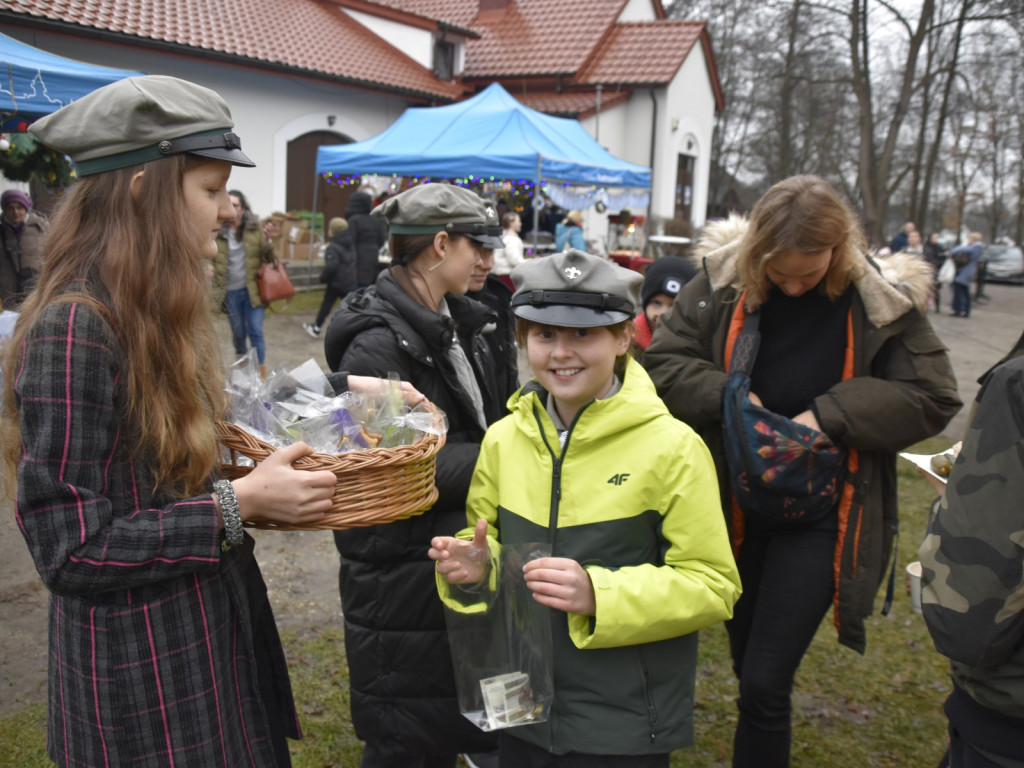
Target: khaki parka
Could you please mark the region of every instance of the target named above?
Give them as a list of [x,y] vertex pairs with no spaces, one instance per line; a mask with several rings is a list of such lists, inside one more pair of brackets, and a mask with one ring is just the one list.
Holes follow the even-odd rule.
[[[272,264],[276,262],[272,243],[267,240],[257,218],[247,212],[244,224],[243,239],[245,250],[246,284],[250,302],[255,307],[262,304],[259,293],[256,276],[261,264]],[[228,227],[224,226],[216,238],[217,254],[214,258],[213,295],[214,306],[219,307],[223,301],[227,279],[228,243]]]
[[[947,351],[922,312],[931,288],[931,269],[919,258],[900,256],[880,265],[863,255],[864,275],[854,282],[852,313],[854,341],[854,377],[837,384],[812,404],[823,431],[835,441],[859,452],[859,466],[849,479],[855,492],[844,525],[841,519],[835,554],[835,621],[840,643],[863,654],[867,643],[863,619],[872,613],[875,596],[887,573],[897,529],[896,452],[940,432],[961,407]],[[704,439],[715,458],[725,509],[731,509],[727,465],[722,436],[722,394],[726,379],[724,354],[729,323],[738,295],[737,252],[748,222],[736,216],[709,226],[697,252],[704,269],[678,295],[671,311],[662,319],[643,362],[672,415],[691,425]]]

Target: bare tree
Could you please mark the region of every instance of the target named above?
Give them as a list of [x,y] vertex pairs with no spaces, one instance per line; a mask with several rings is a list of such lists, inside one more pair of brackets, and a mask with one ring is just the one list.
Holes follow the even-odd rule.
[[[719,171],[712,181],[711,199],[719,202],[737,177],[758,190],[795,173],[814,173],[830,179],[859,207],[870,239],[881,244],[894,216],[909,217],[924,227],[941,222],[934,205],[961,194],[961,206],[982,204],[972,186],[988,180],[983,204],[993,221],[990,227],[1012,229],[1020,240],[1024,145],[1021,83],[1024,79],[1024,2],[1020,0],[922,0],[913,7],[902,0],[678,0],[669,7],[672,16],[707,18],[727,104],[716,125],[712,163]],[[1015,59],[982,54],[1009,31],[1016,35]],[[964,99],[972,85],[978,89],[978,100]],[[969,104],[974,121],[956,112]],[[987,44],[980,34],[991,25]]]
[[894,99],[890,106],[888,119],[879,114],[874,95],[875,85],[872,69],[872,41],[868,8],[871,0],[850,0],[847,12],[852,87],[859,106],[859,153],[858,188],[866,232],[875,243],[884,242],[885,213],[892,191],[909,168],[894,173],[894,159],[900,132],[907,114],[914,87],[917,62],[934,12],[935,0],[923,0],[920,15],[916,24],[887,2],[878,3],[886,10],[905,32],[907,47],[902,73],[896,85]]

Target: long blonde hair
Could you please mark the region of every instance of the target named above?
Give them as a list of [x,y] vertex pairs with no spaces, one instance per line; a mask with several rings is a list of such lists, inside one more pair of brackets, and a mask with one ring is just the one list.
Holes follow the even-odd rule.
[[764,302],[772,285],[766,274],[766,268],[772,257],[789,249],[811,254],[832,248],[832,257],[821,290],[834,300],[844,293],[850,283],[863,275],[864,266],[858,254],[866,253],[866,241],[856,216],[828,182],[817,176],[803,175],[788,178],[776,184],[761,197],[752,211],[748,228],[739,246],[738,257],[738,290],[747,290],[747,308],[753,311]]
[[[203,257],[194,222],[186,207],[182,184],[183,174],[203,159],[177,155],[146,164],[85,177],[69,190],[49,228],[39,284],[21,307],[21,315],[4,354],[4,452],[5,486],[13,497],[20,452],[20,428],[13,390],[25,339],[46,307],[57,302],[83,302],[101,314],[122,346],[127,420],[133,458],[145,462],[152,470],[157,488],[180,497],[194,495],[205,489],[218,452],[214,421],[224,412],[223,369],[211,315],[207,273],[209,262]],[[141,170],[145,171],[133,190],[132,178]]]

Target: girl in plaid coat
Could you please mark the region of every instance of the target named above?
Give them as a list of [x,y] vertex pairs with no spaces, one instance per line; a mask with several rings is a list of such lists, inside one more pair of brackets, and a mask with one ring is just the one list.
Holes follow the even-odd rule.
[[106,86],[32,125],[38,140],[72,157],[82,178],[67,194],[54,218],[38,288],[28,297],[5,357],[5,488],[17,492],[17,520],[49,594],[48,754],[59,766],[289,766],[287,738],[300,736],[286,665],[262,579],[241,521],[257,515],[292,524],[317,520],[331,505],[333,473],[297,471],[291,463],[311,450],[302,443],[280,450],[243,478],[230,482],[212,477],[219,456],[214,424],[224,407],[223,380],[207,285],[219,223],[234,217],[226,186],[232,165],[253,166],[241,150],[227,107],[216,93],[171,77],[139,77]]

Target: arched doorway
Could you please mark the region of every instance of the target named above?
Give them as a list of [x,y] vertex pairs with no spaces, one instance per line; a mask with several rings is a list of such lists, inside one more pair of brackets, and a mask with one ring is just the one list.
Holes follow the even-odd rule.
[[352,143],[353,138],[331,131],[314,131],[298,137],[287,144],[287,169],[286,202],[287,210],[312,210],[314,203],[314,182],[316,186],[316,210],[324,215],[324,225],[333,217],[343,216],[348,197],[359,187],[352,185],[343,187],[327,183],[315,173],[317,149],[322,146]]
[[693,189],[695,160],[693,156],[680,153],[677,157],[674,210],[674,219],[683,222],[690,222],[692,218]]

